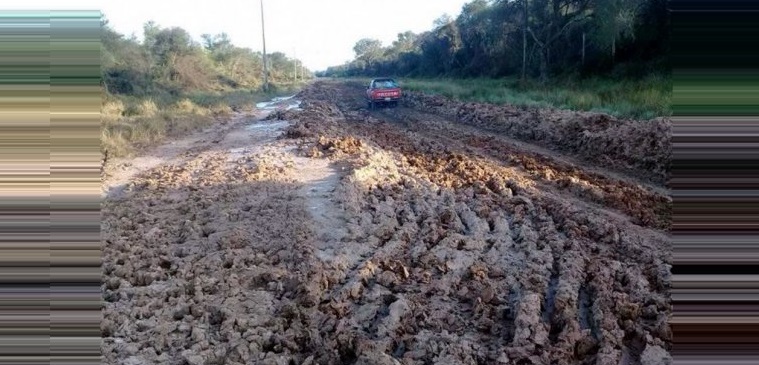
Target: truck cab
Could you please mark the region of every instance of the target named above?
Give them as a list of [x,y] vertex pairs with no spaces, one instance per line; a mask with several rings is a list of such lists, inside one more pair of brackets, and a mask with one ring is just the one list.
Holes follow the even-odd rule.
[[372,80],[367,87],[366,94],[367,104],[369,109],[373,109],[378,106],[383,105],[397,106],[401,98],[402,94],[401,88],[395,80],[390,78],[378,78]]

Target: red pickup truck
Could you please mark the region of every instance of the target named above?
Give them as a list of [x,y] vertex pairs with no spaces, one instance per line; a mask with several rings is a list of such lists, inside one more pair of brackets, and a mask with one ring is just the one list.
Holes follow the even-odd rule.
[[369,109],[373,109],[377,106],[386,104],[394,107],[398,105],[402,95],[401,89],[395,80],[388,78],[379,78],[371,81],[366,91],[367,104]]

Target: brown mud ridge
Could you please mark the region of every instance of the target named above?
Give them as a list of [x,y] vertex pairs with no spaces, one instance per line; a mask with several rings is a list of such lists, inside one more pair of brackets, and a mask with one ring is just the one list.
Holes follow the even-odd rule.
[[624,170],[659,183],[665,183],[668,178],[671,153],[671,121],[667,118],[658,118],[644,121],[636,120],[621,120],[605,114],[540,108],[522,108],[470,102],[456,102],[441,96],[428,95],[418,92],[409,92],[405,100],[408,106],[457,120],[462,123],[505,134],[518,139],[532,142],[565,153],[572,154],[604,167]]
[[302,111],[279,111],[252,126],[289,122],[280,140],[260,142],[256,134],[224,139],[257,146],[241,152],[236,145],[195,150],[176,163],[160,165],[135,177],[118,198],[106,199],[103,209],[104,271],[104,352],[106,363],[141,364],[546,364],[669,364],[671,344],[669,294],[671,247],[667,234],[670,204],[664,188],[594,166],[587,166],[555,153],[509,139],[509,134],[481,128],[438,114],[407,107],[367,112],[355,85],[317,82],[299,94]]

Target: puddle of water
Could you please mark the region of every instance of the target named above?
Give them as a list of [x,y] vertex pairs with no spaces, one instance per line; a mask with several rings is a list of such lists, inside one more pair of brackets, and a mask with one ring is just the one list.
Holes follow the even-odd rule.
[[286,110],[296,109],[297,110],[301,110],[300,107],[301,103],[300,101],[296,101],[296,103],[288,105],[286,108]]
[[[295,95],[284,97],[276,97],[269,101],[257,103],[256,106],[259,109],[268,110],[272,110],[282,108],[284,107],[282,105],[278,105],[285,101],[293,99],[296,96]],[[288,104],[285,108],[289,110],[293,108],[297,108],[300,104],[298,100],[296,103],[292,103]]]
[[258,130],[264,129],[267,130],[275,130],[279,129],[288,125],[290,123],[287,121],[276,121],[278,122],[268,123],[257,123],[249,125],[246,127],[247,129]]
[[281,97],[276,97],[271,100],[275,102],[279,101],[282,101],[291,99],[295,97],[295,95],[291,95],[293,96]]
[[300,102],[296,102],[298,103],[289,104],[285,106],[286,105],[276,104],[257,104],[257,108],[261,110],[275,110],[282,109],[287,110],[296,109],[300,109]]

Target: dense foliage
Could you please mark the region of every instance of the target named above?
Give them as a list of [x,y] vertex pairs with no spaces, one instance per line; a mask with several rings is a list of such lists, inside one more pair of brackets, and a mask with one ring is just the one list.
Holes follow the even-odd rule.
[[[105,20],[102,29],[102,73],[104,85],[108,93],[156,97],[166,95],[174,97],[195,92],[219,92],[240,89],[258,89],[263,85],[262,53],[234,46],[228,36],[223,33],[214,36],[205,34],[201,42],[194,41],[189,33],[180,27],[163,28],[150,21],[144,25],[142,42],[138,41],[135,37],[127,38],[110,28]],[[299,79],[313,77],[309,71],[300,67],[300,61],[287,57],[284,53],[276,52],[268,55],[269,79],[274,85],[292,83],[297,69]]]
[[354,48],[356,56],[354,60],[344,65],[332,67],[319,75],[326,76],[354,76],[387,75],[418,77],[500,77],[508,75],[537,78],[544,81],[555,75],[585,75],[615,72],[633,76],[666,71],[665,55],[668,47],[668,13],[666,0],[474,0],[464,6],[460,15],[454,19],[444,16],[436,20],[432,30],[418,34],[407,32],[401,33],[393,44],[384,47],[380,41],[369,39],[358,40]]

